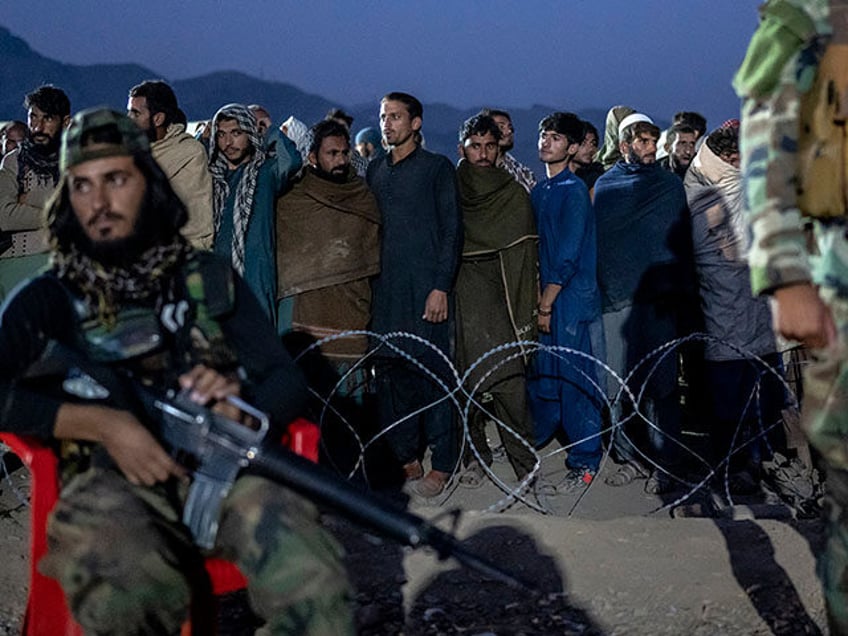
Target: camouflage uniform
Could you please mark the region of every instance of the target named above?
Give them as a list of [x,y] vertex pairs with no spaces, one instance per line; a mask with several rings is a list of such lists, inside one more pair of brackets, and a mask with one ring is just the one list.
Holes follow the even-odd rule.
[[[831,35],[828,0],[769,0],[761,9],[763,19],[751,42],[746,58],[733,83],[743,101],[740,135],[740,147],[745,190],[744,202],[753,234],[749,259],[754,293],[765,294],[796,283],[813,283],[831,310],[839,334],[837,347],[815,352],[817,360],[805,373],[804,427],[812,444],[821,452],[828,466],[828,542],[818,568],[823,583],[831,633],[848,634],[848,437],[848,253],[845,218],[815,221],[802,215],[798,198],[798,158],[801,100],[813,86],[819,61]],[[807,225],[812,225],[815,247],[808,238]]]
[[[72,369],[29,377],[52,343],[62,345],[98,367],[108,367],[150,386],[173,387],[179,374],[199,363],[222,374],[239,374],[241,395],[266,413],[275,426],[292,420],[302,407],[306,386],[244,280],[234,274],[228,260],[191,249],[178,234],[181,209],[162,203],[139,209],[137,213],[160,217],[164,237],[137,254],[133,265],[107,265],[64,243],[62,230],[54,231],[50,271],[25,283],[3,306],[0,342],[0,429],[50,439],[63,419],[60,410],[71,402],[129,410],[146,421],[141,405],[115,381],[108,389]],[[197,611],[196,633],[211,633],[212,627],[199,625],[208,614],[208,579],[204,573],[204,555],[181,520],[189,485],[173,477],[150,487],[132,485],[105,446],[83,438],[61,440],[63,490],[48,524],[48,553],[38,564],[44,573],[60,582],[74,616],[88,634],[178,634],[190,606]],[[261,477],[240,475],[224,499],[213,553],[235,562],[246,576],[251,605],[272,634],[337,635],[353,634],[349,587],[337,544],[318,526],[316,509],[301,497]],[[79,112],[63,137],[61,167],[114,157],[132,157],[155,168],[144,133],[124,115],[103,109]],[[163,173],[153,170],[146,176],[145,189],[168,184]],[[101,431],[118,416],[87,411]],[[58,217],[81,213],[61,203],[50,211]],[[85,143],[90,131],[121,140]],[[125,428],[134,447],[144,450],[144,441]],[[173,203],[177,195],[165,189],[162,201]]]
[[[112,469],[93,468],[73,480],[63,492],[49,523],[50,550],[39,566],[43,573],[60,581],[74,615],[90,634],[178,634],[191,598],[201,612],[209,614],[202,600],[203,560],[185,526],[179,522],[180,510],[172,504],[186,495],[161,485],[155,488],[135,486]],[[260,477],[244,476],[238,479],[223,505],[214,554],[236,563],[248,579],[251,608],[268,621],[266,628],[270,634],[351,635],[350,609],[345,605],[349,591],[337,544],[318,528],[315,508],[301,497]]]

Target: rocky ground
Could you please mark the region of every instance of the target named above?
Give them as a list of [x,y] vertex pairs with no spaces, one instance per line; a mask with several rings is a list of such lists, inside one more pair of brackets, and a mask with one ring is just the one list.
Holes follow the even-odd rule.
[[[345,545],[350,574],[356,589],[357,618],[360,634],[465,634],[469,635],[642,634],[736,635],[741,634],[818,634],[826,632],[822,597],[814,570],[814,556],[822,546],[822,527],[818,519],[794,520],[783,506],[763,505],[752,499],[718,510],[700,495],[684,502],[685,489],[663,498],[644,493],[644,480],[616,489],[603,484],[603,472],[584,493],[538,500],[528,495],[525,503],[504,500],[504,493],[511,488],[508,465],[496,462],[492,476],[502,481],[502,488],[489,479],[478,489],[454,488],[438,500],[411,500],[411,509],[447,530],[453,522],[448,510],[462,511],[455,529],[463,547],[532,585],[534,590],[516,589],[459,565],[453,560],[438,561],[431,549],[409,550],[330,515],[324,521]],[[24,502],[30,482],[23,468],[0,480],[0,547],[4,572],[0,580],[0,635],[19,633],[27,586],[28,512]],[[541,472],[555,482],[562,474],[562,455],[553,455],[542,461]],[[687,509],[690,515],[709,511],[716,516],[672,516],[679,503],[695,503]]]

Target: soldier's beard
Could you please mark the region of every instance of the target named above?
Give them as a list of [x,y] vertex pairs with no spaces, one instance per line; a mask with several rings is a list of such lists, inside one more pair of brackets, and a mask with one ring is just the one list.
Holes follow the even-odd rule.
[[124,267],[134,262],[148,249],[152,247],[154,234],[149,220],[145,221],[146,216],[148,220],[152,216],[141,213],[136,219],[132,231],[129,236],[117,239],[93,240],[85,233],[77,220],[78,230],[76,243],[79,250],[93,259],[106,266]]

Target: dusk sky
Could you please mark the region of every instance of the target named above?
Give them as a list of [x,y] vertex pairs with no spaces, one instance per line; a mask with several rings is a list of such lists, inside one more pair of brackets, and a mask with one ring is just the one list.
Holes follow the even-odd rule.
[[169,79],[184,79],[217,70],[236,70],[265,79],[283,81],[344,104],[375,102],[389,89],[414,93],[426,103],[440,102],[469,109],[482,105],[520,107],[542,104],[568,111],[626,103],[665,121],[677,110],[700,110],[712,126],[738,114],[738,102],[729,83],[743,57],[747,42],[757,25],[759,0],[659,0],[441,1],[379,0],[336,2],[317,0],[166,1],[116,2],[109,0],[2,0],[0,22],[42,55],[75,64],[131,62],[141,64]]

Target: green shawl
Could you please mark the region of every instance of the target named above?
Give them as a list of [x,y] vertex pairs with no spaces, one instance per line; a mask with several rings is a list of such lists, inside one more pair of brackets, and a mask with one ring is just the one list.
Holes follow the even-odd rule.
[[534,315],[538,293],[537,266],[537,237],[532,208],[528,194],[507,172],[499,168],[476,167],[463,159],[458,166],[457,175],[464,226],[463,260],[498,256],[504,285],[504,300],[508,309],[516,340],[533,340],[536,334],[536,320]]

